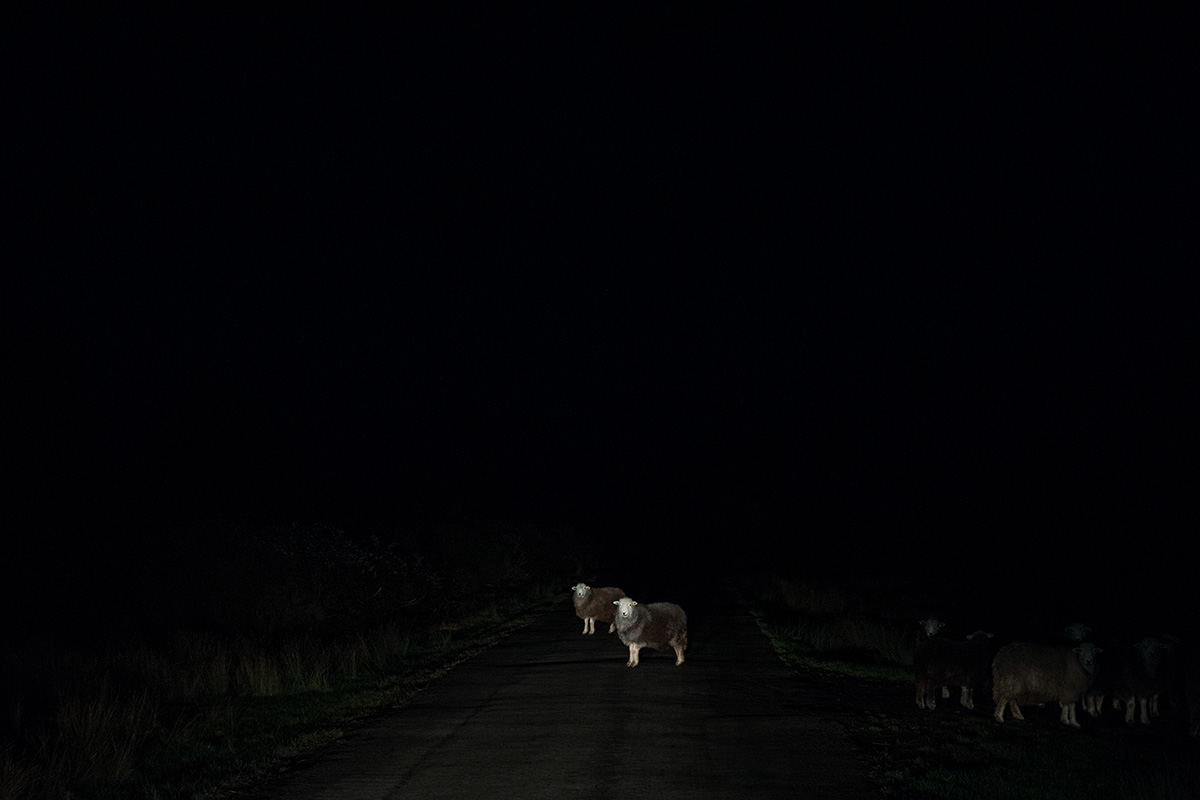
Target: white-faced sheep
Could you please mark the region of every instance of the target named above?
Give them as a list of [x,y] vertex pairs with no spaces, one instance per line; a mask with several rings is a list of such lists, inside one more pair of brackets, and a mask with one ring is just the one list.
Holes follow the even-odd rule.
[[638,652],[643,646],[658,650],[673,649],[676,655],[676,667],[684,662],[684,651],[687,647],[687,618],[683,609],[677,604],[662,602],[641,605],[627,596],[616,601],[616,629],[621,640],[629,649],[628,667],[636,667],[639,662]]
[[594,634],[595,620],[609,623],[609,634],[615,630],[615,601],[625,596],[624,590],[614,587],[591,587],[582,582],[572,587],[574,608],[577,616],[584,621],[583,634]]
[[936,708],[935,694],[939,686],[947,691],[949,686],[961,687],[960,702],[964,708],[973,709],[974,690],[986,677],[991,664],[992,654],[991,640],[994,635],[981,630],[968,635],[965,639],[932,638],[920,643],[914,653],[914,681],[918,708],[932,710]]
[[1001,647],[993,660],[993,696],[995,707],[994,718],[1001,723],[1006,706],[1010,707],[1014,718],[1020,720],[1024,719],[1018,704],[1038,704],[1053,701],[1060,703],[1062,723],[1074,727],[1080,727],[1077,720],[1075,706],[1089,686],[1095,667],[1097,654],[1103,652],[1092,643],[1083,643],[1073,648],[1018,642]]

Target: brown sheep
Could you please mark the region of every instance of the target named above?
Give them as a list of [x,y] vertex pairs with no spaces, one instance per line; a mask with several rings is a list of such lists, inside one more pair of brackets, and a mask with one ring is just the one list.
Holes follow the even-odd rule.
[[578,617],[584,621],[583,634],[594,634],[595,621],[608,622],[610,626],[608,632],[612,633],[615,629],[614,623],[616,611],[614,605],[617,600],[625,596],[624,590],[614,587],[590,587],[582,582],[572,587],[575,612]]

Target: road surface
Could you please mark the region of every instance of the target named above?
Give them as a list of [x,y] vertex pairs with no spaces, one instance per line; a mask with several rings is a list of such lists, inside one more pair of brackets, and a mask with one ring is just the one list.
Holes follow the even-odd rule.
[[646,795],[674,798],[819,798],[826,800],[879,797],[864,760],[838,721],[838,701],[783,666],[745,609],[731,603],[689,609],[690,644],[685,665],[674,667],[674,654],[642,649],[639,667],[626,668],[627,650],[604,624],[587,637],[568,600],[476,657],[458,665],[402,708],[375,718],[328,746],[306,765],[270,779],[256,796],[265,800],[351,800],[441,798],[615,798]]

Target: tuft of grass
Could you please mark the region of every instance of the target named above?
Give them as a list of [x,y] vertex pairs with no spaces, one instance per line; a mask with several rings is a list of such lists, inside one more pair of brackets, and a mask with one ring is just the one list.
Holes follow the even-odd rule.
[[65,785],[83,785],[126,781],[134,774],[137,758],[147,742],[159,729],[159,704],[145,692],[127,694],[106,688],[96,695],[87,697],[73,696],[60,698],[56,710],[53,740],[45,731],[41,735],[41,749],[46,753],[47,773]]
[[35,786],[44,783],[43,768],[36,763],[15,760],[10,753],[0,754],[0,800],[18,800],[28,796]]

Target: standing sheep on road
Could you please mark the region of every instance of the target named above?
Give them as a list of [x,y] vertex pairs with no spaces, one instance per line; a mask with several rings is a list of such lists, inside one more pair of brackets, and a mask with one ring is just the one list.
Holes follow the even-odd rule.
[[687,618],[683,609],[676,604],[663,602],[641,605],[626,596],[616,602],[616,629],[621,640],[629,649],[628,667],[636,667],[639,663],[638,652],[641,647],[648,647],[658,650],[673,649],[676,655],[676,667],[684,662],[684,651],[687,647]]
[[1073,648],[1017,642],[1001,647],[993,661],[993,698],[996,705],[994,715],[997,722],[1003,722],[1005,706],[1011,707],[1013,719],[1024,720],[1018,703],[1037,704],[1056,700],[1061,706],[1061,720],[1064,724],[1078,728],[1075,705],[1084,695],[1091,682],[1096,663],[1096,655],[1102,651],[1093,644],[1085,642]]
[[584,621],[583,634],[594,634],[595,620],[609,623],[608,633],[615,631],[615,619],[616,611],[613,607],[618,599],[625,596],[624,590],[614,587],[591,587],[582,582],[572,587],[575,612],[578,617]]
[[1124,704],[1124,722],[1134,725],[1135,719],[1143,725],[1150,725],[1151,705],[1156,708],[1159,690],[1160,645],[1154,637],[1146,637],[1141,641],[1119,648],[1120,664],[1112,691],[1114,708]]
[[[921,629],[917,635],[915,649],[919,650],[923,644],[934,638],[941,629],[947,624],[935,616],[931,616],[918,621]],[[950,693],[948,684],[940,687],[942,698],[949,698]],[[924,708],[920,695],[917,701],[919,707]],[[928,708],[933,708],[932,703]]]
[[936,708],[936,695],[939,687],[957,686],[961,689],[960,702],[964,708],[973,709],[973,697],[975,688],[983,682],[991,665],[993,634],[979,630],[960,640],[937,637],[928,639],[917,645],[913,661],[917,708],[932,710]]

